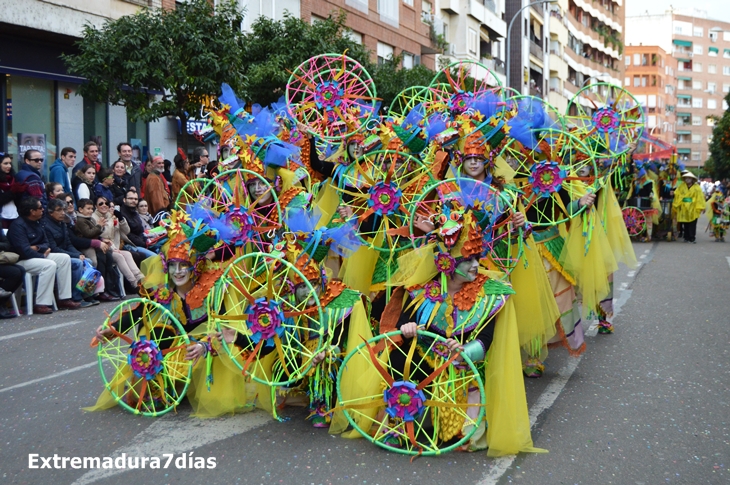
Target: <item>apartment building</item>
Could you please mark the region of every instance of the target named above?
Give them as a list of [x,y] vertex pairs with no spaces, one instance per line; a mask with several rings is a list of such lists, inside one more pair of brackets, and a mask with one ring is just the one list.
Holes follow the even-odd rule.
[[547,4],[539,4],[526,7],[530,2],[526,0],[507,0],[505,11],[508,24],[513,20],[510,42],[510,87],[524,94],[544,98],[547,92],[547,83],[549,70],[548,35],[547,29],[548,9]]
[[686,90],[685,83],[689,82],[686,76],[678,76],[677,71],[678,62],[671,54],[658,46],[640,46],[627,46],[624,53],[625,75],[624,85],[644,108],[646,117],[646,129],[651,135],[671,144],[676,144],[678,134],[681,138],[687,135],[689,124],[683,120],[677,121],[676,116],[690,116],[688,112],[677,109],[677,96],[683,94]]
[[673,83],[676,87],[676,146],[681,160],[687,165],[701,167],[709,156],[709,147],[715,122],[728,107],[723,98],[730,90],[730,23],[710,19],[704,11],[693,10],[687,11],[674,10],[660,15],[645,15],[627,18],[628,43],[635,46],[656,45],[671,53],[678,64]]
[[0,118],[0,151],[18,154],[18,134],[39,134],[45,140],[46,160],[52,161],[61,147],[70,146],[80,149],[91,137],[99,137],[102,144],[102,159],[106,161],[117,157],[116,145],[119,141],[135,139],[145,148],[156,147],[171,157],[177,145],[177,123],[167,119],[152,123],[132,122],[127,116],[125,108],[92,102],[76,95],[77,89],[82,80],[68,73],[60,55],[75,52],[74,44],[81,36],[85,23],[101,27],[105,21],[134,13],[144,6],[174,8],[175,0],[0,0],[0,42],[2,46],[0,58],[0,101],[6,108],[6,115]]

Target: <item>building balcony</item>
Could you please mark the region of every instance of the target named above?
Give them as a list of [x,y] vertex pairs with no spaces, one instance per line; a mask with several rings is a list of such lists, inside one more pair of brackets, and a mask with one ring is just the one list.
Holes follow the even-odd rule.
[[460,0],[441,0],[440,5],[441,10],[445,10],[456,15],[460,14]]
[[[602,36],[597,32],[579,22],[574,15],[567,10],[564,15],[567,20],[567,26],[569,31],[578,31],[573,34],[579,33],[593,40],[596,46],[591,46],[592,47],[600,46],[605,49],[606,53],[614,58],[619,59],[618,51],[612,47],[608,47]],[[586,43],[581,37],[580,35],[575,35],[581,42]],[[592,44],[588,43],[589,46]]]
[[536,97],[541,98],[543,97],[543,95],[541,91],[538,87],[532,87],[532,85],[529,89],[529,94]]
[[468,6],[469,8],[468,14],[477,20],[489,29],[493,30],[502,37],[506,37],[506,33],[507,27],[505,21],[496,15],[496,6],[494,0],[469,0]]
[[505,74],[505,63],[501,59],[495,58],[487,59],[489,58],[482,58],[480,62],[491,71],[501,74]]
[[530,40],[530,54],[542,61],[543,59],[543,51],[542,46],[537,43],[533,40]]

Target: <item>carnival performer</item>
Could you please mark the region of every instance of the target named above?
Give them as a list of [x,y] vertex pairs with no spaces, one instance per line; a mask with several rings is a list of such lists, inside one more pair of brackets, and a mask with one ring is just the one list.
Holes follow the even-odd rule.
[[[533,447],[529,427],[515,314],[510,298],[514,291],[501,273],[488,270],[478,263],[484,247],[474,212],[467,210],[463,214],[458,227],[449,227],[446,232],[434,227],[434,241],[399,258],[399,268],[391,284],[404,286],[405,292],[395,293],[388,306],[398,311],[386,310],[380,325],[381,333],[397,327],[404,336],[403,348],[409,348],[419,327],[446,338],[447,352],[463,351],[484,373],[486,386],[487,426],[482,422],[463,449],[471,451],[487,448],[489,456],[542,451]],[[428,352],[433,347],[426,337],[418,336],[414,348],[429,364],[412,371],[411,380],[420,381],[434,371]],[[447,441],[464,434],[463,423],[445,421],[438,423],[440,440]],[[406,353],[390,351],[391,367],[403,369],[406,365]],[[461,403],[474,402],[473,388],[458,398]],[[432,382],[431,386],[448,385],[437,379]],[[449,215],[446,220],[460,219]]]
[[712,232],[716,242],[725,242],[725,235],[728,225],[728,221],[726,218],[725,197],[719,187],[716,187],[715,191],[707,204],[711,214],[711,221],[710,221]]
[[[222,273],[222,269],[205,257],[215,242],[215,235],[208,233],[196,235],[192,227],[184,222],[186,216],[183,212],[173,211],[168,229],[168,242],[164,244],[161,254],[146,260],[143,265],[145,281],[141,296],[162,305],[179,321],[183,329],[190,337],[191,342],[184,353],[178,353],[185,361],[193,361],[192,378],[186,396],[193,408],[193,415],[197,417],[214,417],[253,410],[254,394],[249,394],[253,389],[220,346],[220,336],[208,324],[207,300],[211,289]],[[116,403],[109,391],[105,390],[97,401],[96,405],[86,410],[98,410],[113,407]],[[114,338],[114,330],[99,325],[95,335],[98,340]],[[128,369],[125,365],[111,386],[123,386]],[[144,305],[139,305],[133,312],[141,312]],[[117,389],[116,395],[124,395],[124,389]],[[133,393],[127,393],[128,398],[133,399]],[[134,315],[139,319],[146,318],[140,315]],[[167,341],[166,346],[174,345]]]
[[683,225],[684,241],[687,243],[696,243],[696,231],[698,218],[705,210],[705,199],[702,190],[697,182],[697,177],[690,171],[682,173],[682,179],[684,183],[676,189],[673,205],[677,212],[677,221]]

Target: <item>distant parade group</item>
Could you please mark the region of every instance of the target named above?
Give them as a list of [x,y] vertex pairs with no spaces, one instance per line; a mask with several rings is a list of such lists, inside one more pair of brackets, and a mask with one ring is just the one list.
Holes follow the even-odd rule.
[[414,86],[402,91],[388,108],[379,104],[375,84],[361,65],[343,54],[315,56],[294,69],[282,100],[269,106],[247,105],[224,83],[219,96],[201,103],[209,125],[198,133],[201,140],[218,146],[218,163],[184,186],[162,221],[153,256],[143,261],[139,296],[120,303],[97,329],[92,343],[98,354],[104,390],[91,411],[120,406],[135,414],[156,417],[176,409],[185,398],[198,418],[214,417],[262,409],[284,422],[286,407],[306,407],[311,425],[348,438],[363,437],[379,447],[410,455],[486,450],[489,457],[544,450],[533,447],[524,380],[544,375],[549,350],[579,356],[586,350],[583,322],[597,320],[599,334],[613,334],[613,274],[620,265],[637,266],[631,239],[681,238],[693,244],[701,212],[708,211],[713,237],[723,242],[728,224],[728,204],[719,190],[706,200],[696,176],[678,163],[672,149],[645,133],[643,108],[624,88],[597,83],[580,90],[563,114],[543,100],[500,87],[493,74],[477,63],[459,62],[440,71],[429,86]]

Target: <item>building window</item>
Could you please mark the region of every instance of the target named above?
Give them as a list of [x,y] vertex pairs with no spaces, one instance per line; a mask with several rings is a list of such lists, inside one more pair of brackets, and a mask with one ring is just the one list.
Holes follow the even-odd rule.
[[708,82],[707,85],[707,90],[712,92],[713,93],[717,90],[717,86],[716,83],[712,82]]
[[703,37],[704,35],[704,29],[701,27],[696,27],[696,25],[693,29],[693,35],[696,37]]
[[641,58],[640,54],[634,54],[634,65],[639,66],[641,63]]
[[695,126],[700,126],[701,124],[701,117],[699,116],[692,116],[692,125]]
[[703,53],[703,46],[701,45],[694,44],[693,49],[694,56],[695,55],[702,55]]
[[725,111],[729,109],[729,106],[726,100],[723,99],[722,104],[722,109]]
[[385,23],[398,27],[399,25],[399,0],[378,0],[377,4],[378,12],[380,15],[380,20]]
[[641,80],[640,76],[633,76],[633,86],[635,87],[639,87],[641,82]]
[[368,15],[369,11],[369,0],[345,0],[345,4],[351,6],[355,8],[366,15]]
[[631,56],[627,55],[626,57],[625,55],[625,66],[631,66]]
[[[712,116],[708,116],[706,120],[707,126],[712,127],[716,126],[715,125],[715,120]],[[712,136],[708,137],[708,142],[711,142],[711,137]]]
[[[23,154],[28,147],[36,147],[44,156],[45,160],[41,168],[41,175],[47,177],[49,167],[57,157],[56,135],[56,117],[54,87],[54,81],[36,78],[12,75],[6,77],[7,101],[8,105],[7,132],[7,140],[8,152],[14,156],[17,170]],[[21,140],[15,137],[22,135]]]
[[694,144],[700,143],[702,139],[702,135],[700,134],[692,134],[692,143],[696,143]]
[[421,16],[423,21],[430,22],[432,21],[432,6],[430,2],[425,0],[423,0],[421,4],[422,8],[422,11]]
[[384,43],[378,42],[377,45],[377,56],[378,64],[380,65],[387,61],[392,60],[394,53],[394,47]]
[[352,41],[358,44],[362,45],[363,43],[363,39],[362,34],[349,29],[344,31],[344,37],[348,38]]
[[625,77],[624,86],[630,86],[631,84],[631,78],[629,77]]
[[714,64],[709,64],[708,67],[708,73],[712,74],[716,74],[716,65]]
[[478,36],[477,32],[473,29],[469,28],[468,31],[468,49],[470,54],[477,55],[478,41]]
[[403,0],[403,3],[409,6],[413,7],[414,3],[414,1],[412,0]]
[[692,67],[693,72],[703,72],[702,69],[702,64],[700,63],[694,62],[693,65],[693,69]]
[[723,86],[723,93],[727,93],[730,92],[730,84],[724,83]]
[[692,88],[692,89],[697,90],[702,90],[702,81],[693,81]]
[[703,106],[703,99],[701,98],[693,97],[692,100],[692,107],[695,108],[702,108]]
[[700,159],[700,152],[692,152],[692,160],[695,161],[699,161]]
[[415,64],[415,60],[414,55],[409,53],[404,52],[402,53],[403,59],[403,68],[409,69],[413,68]]
[[717,108],[717,101],[714,99],[708,99],[707,108],[713,110]]
[[310,21],[311,25],[313,25],[318,22],[324,21],[325,19],[314,14],[312,14],[311,17]]

